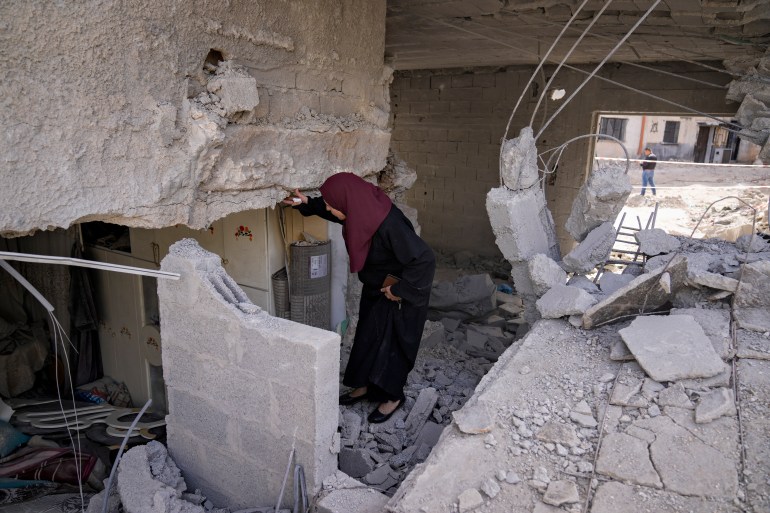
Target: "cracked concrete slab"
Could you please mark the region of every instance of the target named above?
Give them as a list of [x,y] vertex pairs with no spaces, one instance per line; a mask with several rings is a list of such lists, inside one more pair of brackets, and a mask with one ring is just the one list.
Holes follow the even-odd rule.
[[770,511],[770,457],[770,360],[738,360],[737,373],[740,377],[738,395],[741,412],[746,459],[744,473],[746,484],[747,501],[754,511]]
[[617,479],[645,486],[651,486],[655,488],[662,488],[662,483],[651,461],[647,442],[624,433],[610,433],[603,439],[596,465],[596,472]]
[[676,316],[651,316],[639,317],[632,322],[630,326],[619,331],[624,341],[642,368],[654,379],[660,382],[692,378],[707,378],[720,374],[724,365],[700,326],[692,316],[680,315]]
[[743,329],[736,329],[737,343],[737,356],[740,358],[745,358],[770,360],[770,332],[759,333],[755,331]]
[[721,309],[687,308],[688,309],[676,308],[671,310],[670,315],[690,315],[696,320],[710,340],[714,349],[721,358],[725,359],[729,356],[731,343],[730,328],[730,310]]
[[600,484],[594,496],[590,513],[637,513],[641,512],[670,513],[695,512],[702,513],[739,513],[741,508],[726,500],[721,501],[696,497],[687,497],[673,493],[642,487],[633,486],[615,482]]
[[[687,259],[679,256],[674,258],[667,269],[663,266],[651,272],[637,277],[627,285],[618,290],[587,310],[583,317],[583,327],[589,329],[623,317],[652,311],[662,306],[671,299],[671,294],[680,288],[684,282],[687,269]],[[661,279],[664,274],[664,270],[670,276],[671,290],[667,290],[661,284]]]

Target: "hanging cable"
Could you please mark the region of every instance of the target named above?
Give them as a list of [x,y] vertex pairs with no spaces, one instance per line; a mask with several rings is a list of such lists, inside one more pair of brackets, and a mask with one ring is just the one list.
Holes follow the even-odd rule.
[[581,33],[569,50],[564,56],[553,73],[552,74],[550,79],[543,89],[543,90],[533,111],[529,126],[534,126],[535,115],[543,99],[546,95],[549,88],[560,70],[577,47],[593,26],[600,18],[612,2],[612,0],[605,2],[599,12],[594,15],[591,21],[585,29]]
[[540,129],[535,138],[536,141],[543,132],[558,115],[582,89],[616,51],[646,19],[662,0],[655,0],[651,6],[647,10],[631,28],[626,34],[601,61],[588,76],[564,102]]

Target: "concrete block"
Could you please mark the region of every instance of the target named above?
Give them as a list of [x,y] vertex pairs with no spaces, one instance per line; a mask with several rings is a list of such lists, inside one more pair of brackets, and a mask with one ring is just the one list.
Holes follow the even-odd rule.
[[432,388],[426,388],[421,390],[414,405],[410,411],[405,422],[408,437],[414,437],[422,428],[431,414],[435,405],[438,400],[438,394],[436,390]]
[[562,266],[567,272],[581,273],[585,273],[590,271],[600,263],[606,260],[615,241],[616,231],[611,222],[606,222],[601,225],[590,232],[581,243],[566,255],[562,262]]
[[639,251],[644,254],[650,256],[655,256],[664,253],[669,253],[677,250],[680,246],[679,240],[675,237],[669,235],[662,229],[655,228],[653,229],[641,230],[634,233],[634,237],[639,244]]
[[629,177],[625,172],[625,166],[614,165],[604,166],[592,172],[588,179],[581,187],[573,202],[571,212],[566,222],[565,227],[569,234],[577,241],[583,241],[591,231],[606,222],[613,222],[622,209],[632,189]]
[[635,277],[629,274],[617,274],[609,272],[604,272],[599,280],[599,286],[603,294],[611,294],[631,282]]
[[596,299],[584,290],[576,287],[572,287],[565,285],[557,285],[552,288],[535,303],[538,310],[543,318],[558,318],[571,315],[582,314],[590,307],[596,303]]
[[656,316],[638,317],[627,327],[619,330],[620,335],[641,366],[655,381],[664,382],[695,378],[709,378],[722,372],[724,365],[700,326],[691,316],[677,315],[675,316]]
[[[286,459],[294,442],[297,447],[297,458],[304,466],[309,490],[317,490],[323,478],[336,469],[336,456],[331,450],[338,424],[337,405],[339,365],[339,337],[334,333],[271,317],[249,302],[216,261],[219,257],[201,249],[194,241],[187,239],[172,245],[161,269],[181,273],[182,280],[159,283],[162,330],[164,337],[163,365],[169,392],[168,441],[173,453],[183,454],[186,472],[190,472],[205,495],[222,497],[225,502],[218,504],[227,507],[274,501],[282,480],[282,473],[274,463]],[[196,298],[195,305],[187,301],[188,294]]]
[[744,265],[742,269],[742,277],[740,286],[735,294],[735,305],[738,307],[755,307],[770,306],[770,261],[758,261],[753,263]]
[[552,225],[552,219],[546,205],[545,198],[540,188],[533,188],[516,192],[503,188],[496,188],[489,191],[486,198],[486,207],[489,218],[498,246],[506,259],[512,262],[526,261],[538,253],[544,254],[555,260],[559,259],[558,245],[555,241],[555,232]]
[[505,186],[515,191],[529,188],[538,183],[537,150],[534,139],[532,128],[525,125],[520,132],[518,137],[504,141],[502,152],[502,175]]
[[566,272],[553,260],[544,254],[537,254],[528,261],[528,268],[531,280],[534,287],[534,291],[537,296],[542,296],[551,288],[557,285],[565,285],[567,278]]

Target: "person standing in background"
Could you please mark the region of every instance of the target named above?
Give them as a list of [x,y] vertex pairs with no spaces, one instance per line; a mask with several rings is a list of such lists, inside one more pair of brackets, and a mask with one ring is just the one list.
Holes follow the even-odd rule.
[[641,164],[642,170],[642,183],[641,196],[644,196],[648,185],[650,186],[653,196],[656,196],[656,188],[654,182],[654,172],[657,161],[657,157],[648,146],[644,150],[645,157]]

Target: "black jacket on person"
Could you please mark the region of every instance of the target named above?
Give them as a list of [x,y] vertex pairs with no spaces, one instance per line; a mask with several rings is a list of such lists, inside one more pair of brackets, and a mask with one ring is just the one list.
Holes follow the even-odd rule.
[[642,170],[654,170],[656,166],[657,157],[654,153],[650,153],[650,155],[645,156],[644,160],[641,164]]

